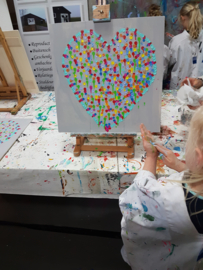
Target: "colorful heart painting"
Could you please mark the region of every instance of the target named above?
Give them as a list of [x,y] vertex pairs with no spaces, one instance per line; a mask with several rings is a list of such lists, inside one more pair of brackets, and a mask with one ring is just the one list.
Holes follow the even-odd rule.
[[20,126],[17,122],[10,120],[6,121],[0,121],[0,144],[1,144],[9,140],[13,135],[17,133],[18,130],[20,130]]
[[78,101],[83,106],[86,111],[95,121],[98,125],[104,128],[106,132],[110,131],[112,127],[117,126],[127,117],[134,107],[142,98],[147,92],[149,87],[153,82],[157,72],[155,48],[150,40],[136,29],[123,28],[118,31],[109,45],[101,36],[92,30],[83,30],[76,34],[70,41],[65,49],[62,59],[62,66],[64,73],[69,85]]

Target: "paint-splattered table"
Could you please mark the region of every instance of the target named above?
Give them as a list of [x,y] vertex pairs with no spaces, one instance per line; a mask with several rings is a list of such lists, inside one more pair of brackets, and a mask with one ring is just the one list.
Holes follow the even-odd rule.
[[[33,96],[15,117],[9,113],[0,113],[0,117],[12,118],[32,118],[31,122],[12,147],[3,158],[0,162],[0,193],[57,196],[75,196],[102,197],[117,198],[122,191],[129,185],[137,172],[142,169],[145,158],[145,153],[142,146],[141,137],[138,135],[135,141],[135,157],[129,160],[125,157],[125,153],[103,152],[82,152],[81,157],[74,157],[73,152],[75,142],[75,138],[71,137],[69,133],[59,133],[57,129],[57,123],[55,97],[54,92],[44,92]],[[156,140],[159,141],[169,148],[174,150],[176,154],[179,158],[184,160],[184,149],[187,131],[188,127],[180,123],[181,116],[180,107],[176,102],[174,92],[163,92],[161,126],[162,124],[162,133],[155,135]],[[93,138],[86,143],[93,144],[116,145],[126,145],[126,139],[105,138],[105,139]],[[158,160],[157,173],[160,175],[169,175],[172,171],[165,167],[160,157]],[[1,107],[11,107],[16,103],[13,101],[0,101]],[[121,178],[123,174],[127,174],[126,178]]]

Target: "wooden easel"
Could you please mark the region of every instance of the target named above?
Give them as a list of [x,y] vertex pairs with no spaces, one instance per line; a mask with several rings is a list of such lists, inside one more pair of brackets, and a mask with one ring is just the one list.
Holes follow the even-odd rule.
[[106,135],[101,136],[89,135],[87,137],[93,137],[100,138],[105,137],[105,138],[109,136],[110,137],[117,137],[115,138],[122,137],[126,137],[127,139],[127,146],[114,146],[96,145],[84,145],[85,139],[86,137],[81,136],[74,135],[70,135],[73,137],[77,136],[76,137],[76,144],[74,150],[74,156],[76,157],[80,156],[82,150],[83,151],[87,151],[112,152],[127,152],[127,158],[133,158],[134,156],[134,138],[133,136],[125,135],[110,135],[104,136]]
[[[76,157],[80,156],[81,152],[81,151],[85,151],[114,152],[127,152],[127,158],[133,158],[134,156],[134,138],[137,134],[128,135],[130,134],[121,134],[123,135],[117,134],[112,134],[97,135],[97,136],[89,134],[86,136],[80,136],[82,135],[76,134],[71,134],[71,137],[76,137],[76,144],[74,150],[74,156]],[[116,137],[114,138],[122,137],[126,137],[127,139],[127,146],[115,146],[95,145],[84,145],[85,139],[86,137],[88,138],[95,137],[100,138],[105,137]],[[96,22],[101,22],[110,21],[110,5],[106,5],[106,0],[103,0],[103,5],[101,4],[101,0],[98,0],[98,4],[97,6],[93,6],[93,21]]]
[[27,93],[27,91],[21,79],[19,74],[9,47],[5,38],[5,36],[3,32],[0,27],[0,43],[3,47],[8,58],[10,64],[14,73],[15,81],[15,86],[9,86],[3,73],[1,69],[0,70],[0,80],[3,86],[0,86],[0,99],[16,99],[18,100],[18,104],[13,108],[0,108],[0,112],[11,112],[11,114],[17,114],[17,113],[27,101],[31,96],[31,94]]

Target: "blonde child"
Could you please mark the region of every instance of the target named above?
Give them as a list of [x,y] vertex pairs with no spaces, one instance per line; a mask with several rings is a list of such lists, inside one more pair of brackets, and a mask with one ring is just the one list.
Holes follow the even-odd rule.
[[[186,164],[179,161],[172,151],[164,147],[154,143],[150,132],[148,132],[142,123],[140,127],[143,140],[143,145],[147,155],[143,170],[138,173],[130,187],[123,192],[119,199],[120,208],[123,215],[121,225],[122,229],[121,233],[124,245],[121,252],[124,260],[130,265],[133,270],[193,270],[203,256],[203,107],[200,107],[195,113],[191,121],[188,140],[186,146]],[[156,172],[157,157],[159,152],[163,154],[163,162],[169,167],[179,172],[167,177],[162,177],[157,180],[155,176]],[[201,265],[199,269],[203,269]]]
[[181,86],[182,86],[185,84],[189,85],[188,84],[188,79],[189,81],[191,86],[197,89],[201,88],[202,86],[203,88],[203,76],[199,76],[199,78],[187,78],[187,77],[181,82]]
[[170,89],[180,89],[181,83],[185,77],[192,77],[194,78],[203,75],[203,29],[202,31],[203,18],[198,4],[194,2],[189,2],[184,5],[180,11],[179,18],[181,23],[185,30],[180,34],[172,38],[172,39],[169,43],[169,47],[171,54],[169,65],[170,67],[173,66],[171,74],[171,78]]
[[[165,45],[164,44],[163,58],[164,72],[163,76],[165,80],[165,77],[166,79],[167,73],[169,62],[170,56],[170,52],[169,48]],[[150,17],[159,16],[163,16],[163,15],[160,9],[160,6],[156,4],[152,4],[149,8],[148,15]]]
[[153,16],[151,17],[156,16],[163,16],[163,15],[161,11],[160,6],[156,4],[151,4],[149,8],[148,15],[149,17]]

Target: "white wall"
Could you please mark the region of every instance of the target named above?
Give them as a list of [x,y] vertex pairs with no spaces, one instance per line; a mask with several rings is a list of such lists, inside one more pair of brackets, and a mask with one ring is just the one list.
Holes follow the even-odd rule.
[[13,26],[12,25],[10,16],[6,0],[0,0],[0,26],[3,31],[6,31],[13,30]]

